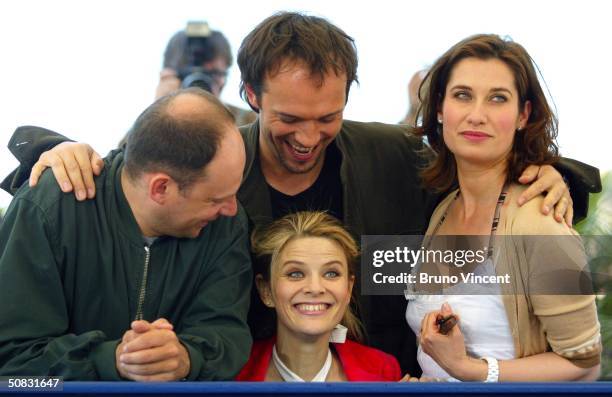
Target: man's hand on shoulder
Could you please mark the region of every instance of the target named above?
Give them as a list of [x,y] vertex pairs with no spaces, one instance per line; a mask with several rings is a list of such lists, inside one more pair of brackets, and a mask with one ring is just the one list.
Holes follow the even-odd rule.
[[166,319],[159,319],[152,323],[142,320],[133,322],[130,330],[126,331],[121,342],[116,349],[116,367],[121,377],[137,381],[172,381],[185,378],[190,372],[190,359],[186,348],[181,344],[173,330],[173,326]]
[[551,210],[554,206],[554,218],[559,222],[565,221],[568,225],[572,226],[573,212],[573,202],[567,186],[560,173],[553,167],[549,165],[541,166],[532,165],[527,167],[519,179],[519,183],[530,184],[528,188],[524,191],[518,199],[519,206],[545,192],[546,194],[540,211],[547,216]]
[[51,167],[58,184],[63,192],[69,192],[74,190],[77,200],[81,201],[87,198],[92,199],[95,195],[95,190],[94,175],[99,175],[102,170],[104,163],[98,153],[96,153],[90,145],[84,143],[64,142],[49,150],[43,153],[32,168],[29,181],[30,186],[36,186],[42,173],[46,168]]

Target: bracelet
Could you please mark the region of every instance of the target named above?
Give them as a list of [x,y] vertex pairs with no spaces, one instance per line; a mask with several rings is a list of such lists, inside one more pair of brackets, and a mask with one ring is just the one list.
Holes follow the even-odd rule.
[[491,382],[498,382],[499,380],[499,367],[498,360],[492,357],[482,357],[481,359],[487,362],[488,367],[487,376],[487,377],[484,382],[490,383]]

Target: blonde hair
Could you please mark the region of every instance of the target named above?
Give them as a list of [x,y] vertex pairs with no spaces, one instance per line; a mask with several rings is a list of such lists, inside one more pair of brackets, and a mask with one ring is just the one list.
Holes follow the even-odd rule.
[[[267,226],[254,231],[251,238],[252,249],[257,259],[258,265],[256,273],[261,274],[270,287],[278,266],[278,260],[281,253],[288,243],[297,239],[307,237],[318,237],[328,239],[338,244],[344,253],[347,263],[349,277],[355,278],[355,263],[360,253],[356,242],[336,218],[324,212],[305,211],[290,214],[273,222]],[[349,303],[341,322],[348,330],[348,334],[351,339],[358,341],[363,339],[362,325],[353,312]],[[354,299],[351,295],[351,304]]]

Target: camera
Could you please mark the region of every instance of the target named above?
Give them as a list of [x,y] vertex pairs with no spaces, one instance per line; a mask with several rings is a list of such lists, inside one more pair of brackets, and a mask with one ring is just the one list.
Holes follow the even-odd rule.
[[203,21],[193,21],[188,23],[185,30],[186,38],[186,45],[185,49],[186,53],[187,64],[178,70],[178,77],[181,81],[181,88],[198,87],[212,93],[212,88],[214,84],[214,75],[202,67],[203,64],[213,59],[215,52],[210,39],[212,32],[207,23]]

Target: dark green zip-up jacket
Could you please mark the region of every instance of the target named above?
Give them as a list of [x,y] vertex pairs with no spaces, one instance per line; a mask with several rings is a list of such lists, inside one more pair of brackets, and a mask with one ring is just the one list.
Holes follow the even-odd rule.
[[[247,360],[252,342],[246,321],[252,276],[247,239],[247,221],[243,210],[234,218],[222,217],[206,226],[196,239],[160,237],[146,251],[142,236],[121,187],[122,152],[116,150],[106,158],[104,171],[96,180],[97,198],[78,203],[72,193],[64,194],[59,190],[51,172],[46,172],[36,188],[21,187],[7,211],[5,222],[0,229],[0,375],[53,375],[75,380],[120,380],[115,365],[115,349],[139,311],[145,320],[152,321],[164,316],[172,323],[179,339],[188,350],[191,366],[188,380],[215,380],[232,379]],[[148,267],[144,287],[145,261]]]

